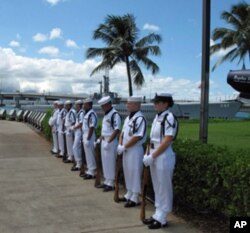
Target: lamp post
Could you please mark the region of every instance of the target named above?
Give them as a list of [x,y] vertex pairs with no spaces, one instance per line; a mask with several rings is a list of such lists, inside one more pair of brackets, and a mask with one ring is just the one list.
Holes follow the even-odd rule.
[[210,16],[211,0],[203,0],[203,11],[202,15],[203,19],[202,30],[202,61],[201,82],[201,91],[200,124],[200,129],[199,138],[202,143],[207,143],[208,137],[208,114],[209,108],[208,110],[209,104],[209,73],[210,51]]

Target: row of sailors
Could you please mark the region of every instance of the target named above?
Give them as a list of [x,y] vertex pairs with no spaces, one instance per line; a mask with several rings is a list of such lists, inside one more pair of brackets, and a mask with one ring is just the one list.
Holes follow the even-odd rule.
[[144,155],[143,145],[146,140],[147,123],[143,114],[140,110],[142,97],[132,96],[127,99],[127,107],[129,114],[124,121],[123,127],[120,115],[112,105],[111,98],[107,96],[98,101],[102,108],[105,114],[102,120],[101,138],[96,139],[95,131],[98,119],[96,114],[92,107],[93,103],[91,98],[82,101],[78,99],[75,103],[75,109],[71,101],[62,102],[58,101],[54,102],[55,109],[48,123],[52,127],[53,147],[51,153],[58,154],[62,158],[65,152],[64,137],[66,138],[67,158],[64,162],[76,162],[71,171],[80,171],[82,164],[82,143],[84,148],[87,166],[87,170],[84,175],[84,179],[90,179],[94,178],[96,167],[95,155],[94,149],[97,143],[101,143],[101,156],[104,180],[98,188],[103,188],[103,191],[110,191],[114,189],[114,185],[117,155],[123,155],[122,160],[125,183],[127,193],[119,200],[125,202],[124,207],[133,207],[139,205],[139,195],[141,192],[141,181],[143,165],[150,166],[151,177],[155,194],[155,213],[150,218],[143,220],[144,224],[147,224],[149,229],[156,229],[167,226],[167,216],[172,210],[173,197],[172,184],[172,178],[175,165],[175,154],[172,148],[172,142],[177,132],[177,128],[175,118],[168,108],[173,106],[174,103],[171,94],[163,93],[155,96],[154,100],[157,113],[153,122],[150,135],[150,153]]

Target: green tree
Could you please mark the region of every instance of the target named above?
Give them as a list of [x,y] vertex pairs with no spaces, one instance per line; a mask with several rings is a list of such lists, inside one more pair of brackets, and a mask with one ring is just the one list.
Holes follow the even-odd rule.
[[151,70],[152,74],[156,74],[159,70],[158,65],[150,59],[151,55],[159,56],[161,53],[159,46],[154,43],[160,44],[161,40],[161,36],[157,34],[152,33],[140,39],[138,39],[139,30],[136,25],[134,16],[130,14],[127,14],[123,16],[118,16],[108,15],[106,18],[104,23],[99,25],[99,27],[93,32],[93,39],[101,39],[106,45],[106,47],[100,48],[89,48],[87,51],[87,58],[92,58],[98,56],[102,56],[102,62],[92,71],[91,75],[102,70],[111,69],[117,64],[124,62],[126,65],[127,75],[128,79],[129,95],[133,95],[132,81],[138,87],[142,86],[145,81],[140,65],[143,64],[147,69]]
[[230,12],[226,11],[222,12],[221,17],[228,24],[232,26],[229,28],[221,27],[214,30],[212,34],[212,39],[219,42],[210,47],[210,54],[213,54],[217,52],[222,49],[228,49],[228,52],[216,62],[212,69],[213,70],[219,65],[223,62],[227,60],[233,61],[237,58],[239,58],[238,64],[243,61],[243,67],[245,67],[245,58],[248,54],[248,58],[250,59],[250,5],[244,2],[235,5],[233,5]]

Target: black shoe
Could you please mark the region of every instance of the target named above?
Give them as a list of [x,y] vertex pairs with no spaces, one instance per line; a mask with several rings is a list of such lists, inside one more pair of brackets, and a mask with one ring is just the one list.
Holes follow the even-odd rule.
[[76,167],[72,167],[71,170],[72,171],[80,171],[80,168]]
[[85,173],[84,172],[80,172],[79,176],[83,178],[85,177]]
[[126,197],[122,197],[120,198],[119,196],[118,201],[119,202],[128,202],[128,199],[124,198]]
[[107,185],[103,184],[101,184],[94,187],[98,188],[106,188]]
[[106,186],[103,191],[103,192],[107,192],[115,190],[114,189],[114,187],[106,185]]
[[142,222],[146,225],[151,225],[155,220],[152,216],[151,217],[143,220]]
[[51,154],[58,154],[58,152],[55,152],[51,150],[51,152],[50,150]]
[[87,180],[95,178],[93,175],[87,174],[83,177],[83,179]]
[[167,227],[168,225],[168,223],[162,224],[158,221],[156,220],[154,220],[153,223],[148,226],[149,229],[158,229],[163,227]]
[[68,159],[62,161],[65,163],[72,163],[74,161],[72,161]]
[[136,207],[134,206],[140,205],[136,203],[133,201],[129,200],[125,203],[124,207],[127,208]]

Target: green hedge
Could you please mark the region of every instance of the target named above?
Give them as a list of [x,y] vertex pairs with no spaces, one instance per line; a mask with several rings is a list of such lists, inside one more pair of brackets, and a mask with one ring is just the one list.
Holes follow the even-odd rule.
[[236,152],[231,152],[225,147],[220,147],[207,144],[202,144],[198,141],[184,140],[179,139],[175,142],[174,146],[177,156],[177,160],[174,178],[174,188],[175,202],[178,207],[181,206],[190,208],[198,212],[203,211],[208,211],[220,214],[222,214],[227,217],[234,216],[250,216],[250,159],[248,151],[241,150]]
[[48,109],[45,117],[42,122],[42,131],[48,140],[52,140],[52,135],[51,128],[48,124],[49,119],[52,115],[53,111],[53,109],[49,109],[49,111]]

